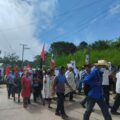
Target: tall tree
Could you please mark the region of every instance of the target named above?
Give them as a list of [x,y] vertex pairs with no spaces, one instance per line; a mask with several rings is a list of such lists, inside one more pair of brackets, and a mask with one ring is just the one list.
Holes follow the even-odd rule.
[[110,48],[111,44],[111,41],[105,40],[97,40],[99,41],[95,41],[95,42],[91,44],[91,48],[99,50],[104,49]]
[[50,52],[51,52],[58,56],[65,54],[68,54],[75,53],[77,49],[75,45],[72,43],[61,41],[59,42],[55,42],[51,44],[50,48]]
[[84,41],[83,41],[79,44],[78,49],[83,49],[88,47],[88,43]]
[[14,65],[19,59],[19,57],[14,53],[10,53],[2,59],[2,62],[5,64],[9,64]]

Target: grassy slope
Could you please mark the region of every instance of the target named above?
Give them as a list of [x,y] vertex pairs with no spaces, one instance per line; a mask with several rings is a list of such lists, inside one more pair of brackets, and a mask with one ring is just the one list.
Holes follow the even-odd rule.
[[[89,54],[90,54],[90,63],[94,63],[98,60],[100,59],[104,59],[108,61],[111,61],[113,65],[119,65],[120,63],[120,49],[107,49],[105,50],[91,50]],[[77,65],[78,66],[82,66],[84,63],[85,59],[85,55],[86,51],[84,50],[80,50],[82,51],[78,51],[74,54],[73,54],[66,56],[67,55],[63,56],[62,56],[58,58],[56,58],[56,62],[57,66],[65,65],[71,60],[75,60]]]

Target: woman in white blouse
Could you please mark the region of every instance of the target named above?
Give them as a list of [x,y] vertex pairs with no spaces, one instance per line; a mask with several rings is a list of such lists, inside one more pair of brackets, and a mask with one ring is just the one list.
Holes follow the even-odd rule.
[[52,69],[48,70],[47,74],[44,76],[43,81],[43,92],[42,90],[43,98],[46,99],[47,99],[48,103],[48,108],[53,108],[49,105],[51,105],[51,100],[53,97],[53,85],[55,77],[54,75],[54,71],[55,70]]

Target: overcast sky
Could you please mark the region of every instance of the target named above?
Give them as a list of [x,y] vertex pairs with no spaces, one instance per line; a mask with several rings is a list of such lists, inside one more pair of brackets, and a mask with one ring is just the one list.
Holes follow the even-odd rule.
[[30,49],[25,51],[25,59],[33,60],[33,57],[38,54],[40,54],[43,45],[45,42],[45,49],[48,50],[51,43],[55,41],[67,41],[75,43],[77,46],[81,41],[85,41],[89,43],[93,42],[96,40],[104,39],[113,40],[120,36],[120,0],[0,0],[0,50],[2,50],[1,57],[8,53],[12,53],[15,52],[21,58],[22,51],[22,47],[19,45],[23,43],[27,44]]

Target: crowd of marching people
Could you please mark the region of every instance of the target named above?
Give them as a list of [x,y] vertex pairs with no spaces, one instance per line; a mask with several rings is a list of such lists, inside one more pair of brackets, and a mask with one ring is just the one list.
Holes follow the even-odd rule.
[[[119,109],[120,101],[120,68],[116,69],[109,64],[111,63],[109,63],[104,60],[99,60],[98,62],[93,65],[87,64],[84,65],[80,70],[72,63],[67,64],[67,67],[60,67],[59,70],[56,66],[53,70],[53,68],[49,68],[48,70],[31,70],[33,69],[22,70],[18,72],[14,72],[14,70],[11,70],[8,75],[6,79],[8,95],[8,99],[10,99],[11,95],[12,95],[14,101],[16,101],[16,94],[19,96],[17,97],[18,103],[21,102],[21,97],[20,99],[21,95],[23,99],[23,107],[26,108],[28,107],[28,104],[30,104],[32,99],[31,94],[33,94],[33,100],[36,104],[40,98],[42,104],[45,105],[47,100],[48,108],[50,109],[52,108],[51,104],[53,98],[56,98],[57,104],[56,108],[55,115],[61,116],[64,119],[68,118],[68,117],[65,111],[64,106],[65,97],[69,97],[69,101],[74,102],[74,94],[79,93],[77,94],[82,95],[84,91],[84,99],[80,100],[80,103],[82,107],[86,109],[84,114],[83,116],[83,120],[89,120],[91,113],[95,111],[93,106],[97,103],[99,106],[102,112],[103,116],[105,120],[112,120],[111,114],[110,115],[109,109],[109,107],[112,114],[116,115],[120,115],[120,113],[116,111]],[[115,99],[113,106],[110,103],[110,94],[116,94]]]

